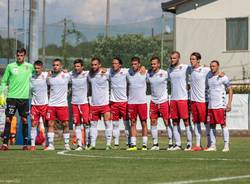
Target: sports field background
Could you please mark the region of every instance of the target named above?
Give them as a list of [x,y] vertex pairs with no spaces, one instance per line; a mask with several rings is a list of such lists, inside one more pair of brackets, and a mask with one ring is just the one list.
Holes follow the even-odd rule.
[[[47,183],[60,184],[64,183],[81,184],[85,184],[98,183],[103,184],[116,183],[125,184],[129,183],[144,184],[169,183],[178,182],[175,184],[183,184],[179,181],[192,181],[196,183],[196,180],[203,180],[197,183],[205,183],[250,184],[250,156],[249,137],[231,137],[230,152],[226,153],[221,152],[223,145],[222,138],[218,137],[218,148],[217,152],[183,152],[185,151],[172,152],[166,151],[166,137],[160,137],[160,151],[126,151],[124,142],[121,143],[124,147],[120,150],[105,151],[104,137],[99,137],[97,146],[97,150],[80,152],[74,151],[57,153],[63,150],[62,140],[56,143],[56,151],[45,152],[41,149],[33,152],[23,151],[17,146],[12,147],[10,151],[4,152],[0,152],[0,183],[39,183],[43,184]],[[224,177],[224,181],[212,181],[204,182],[205,179],[219,178]],[[234,177],[241,176],[235,180],[228,180],[228,177]],[[140,149],[140,138],[138,138],[139,142],[138,146]],[[183,136],[183,147],[185,142]],[[150,139],[149,145],[151,145],[151,136]]]

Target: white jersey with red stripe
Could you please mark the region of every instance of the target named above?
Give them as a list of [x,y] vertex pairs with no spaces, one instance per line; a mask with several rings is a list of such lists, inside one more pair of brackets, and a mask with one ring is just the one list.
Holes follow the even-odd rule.
[[151,89],[151,99],[154,103],[159,104],[163,103],[167,101],[168,101],[168,93],[167,88],[168,76],[168,72],[161,69],[156,73],[151,70],[148,71],[147,76],[147,81],[149,82]]
[[189,76],[191,68],[189,65],[183,64],[181,64],[175,67],[170,67],[168,71],[169,75],[169,79],[171,82],[171,100],[188,100],[188,93],[187,86],[189,82]]
[[141,72],[136,72],[131,69],[130,68],[127,75],[128,87],[128,104],[144,104],[147,102],[146,97],[146,73],[144,74],[139,73]]
[[100,71],[94,74],[89,74],[88,79],[91,85],[92,96],[90,104],[93,106],[97,106],[108,105],[109,103],[109,71],[105,72],[107,73],[102,73],[102,71]]
[[192,68],[190,77],[191,97],[191,101],[198,102],[206,102],[208,101],[207,90],[207,81],[208,73],[210,72],[210,68],[206,67],[200,67],[196,68]]
[[70,76],[69,73],[63,72],[59,72],[61,73],[52,73],[52,75],[48,77],[48,85],[50,86],[49,97],[49,106],[54,106],[59,107],[68,106],[68,98],[67,100],[68,92],[68,84],[70,80]]
[[221,109],[221,108],[225,109],[226,107],[226,87],[227,89],[230,85],[230,81],[227,76],[225,76],[221,77],[217,75],[213,75],[212,73],[209,73],[208,80],[208,84],[209,100],[208,109]]
[[126,102],[127,100],[127,82],[126,77],[128,73],[128,69],[123,68],[116,72],[112,70],[114,69],[110,69],[110,81],[111,85],[110,101],[115,102]]
[[33,74],[30,80],[31,91],[32,99],[31,104],[34,105],[47,105],[48,103],[48,95],[47,78],[48,74],[47,72],[43,72],[39,75],[35,74]]
[[87,97],[88,89],[88,71],[83,71],[80,73],[79,74],[73,71],[71,72],[70,73],[70,81],[72,85],[72,98],[71,103],[74,104],[87,104],[88,102],[88,95]]

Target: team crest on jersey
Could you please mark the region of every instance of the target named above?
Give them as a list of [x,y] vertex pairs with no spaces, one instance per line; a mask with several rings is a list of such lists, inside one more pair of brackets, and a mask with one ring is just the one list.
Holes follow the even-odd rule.
[[163,77],[163,74],[161,73],[158,75],[161,77]]
[[25,68],[27,70],[30,68],[26,65]]
[[17,74],[18,72],[18,68],[13,68],[13,74]]

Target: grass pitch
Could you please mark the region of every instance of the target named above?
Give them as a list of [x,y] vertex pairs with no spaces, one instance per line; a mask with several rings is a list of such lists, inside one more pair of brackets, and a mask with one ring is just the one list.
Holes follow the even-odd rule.
[[[104,151],[104,139],[98,141],[97,150],[76,152],[76,151],[65,152],[58,154],[63,148],[61,143],[56,144],[57,151],[47,152],[42,150],[38,146],[38,150],[33,152],[23,151],[17,146],[12,147],[10,151],[0,152],[0,183],[41,184],[49,183],[58,184],[90,184],[94,183],[101,184],[110,184],[114,183],[125,184],[133,183],[140,184],[154,184],[173,183],[177,184],[192,183],[207,183],[250,184],[250,153],[250,138],[246,137],[245,138],[233,137],[231,140],[230,152],[226,153],[221,152],[223,145],[222,141],[218,142],[217,152],[183,152],[185,151],[172,152],[166,151],[166,138],[159,139],[165,142],[160,142],[161,151],[126,151],[124,146],[119,150]],[[235,176],[239,176],[239,178],[230,178]],[[124,145],[123,140],[121,145]],[[221,140],[220,136],[218,139]]]

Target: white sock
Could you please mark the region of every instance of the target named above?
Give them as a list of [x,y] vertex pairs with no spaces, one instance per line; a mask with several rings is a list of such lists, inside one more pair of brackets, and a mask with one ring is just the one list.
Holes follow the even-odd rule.
[[143,136],[142,139],[142,144],[143,146],[147,146],[148,138],[147,136]]
[[224,141],[224,145],[225,147],[229,147],[229,129],[227,127],[223,127],[225,128],[222,128],[222,130]]
[[177,146],[181,146],[181,139],[180,132],[178,130],[178,126],[173,126],[173,132],[175,140]]
[[208,123],[205,124],[206,131],[207,145],[209,148],[211,146],[211,142],[210,131],[210,124]]
[[157,125],[151,125],[151,133],[153,141],[154,146],[156,144],[158,144],[158,132]]
[[82,147],[82,130],[81,126],[76,126],[75,129],[76,137],[77,141],[77,145],[81,147]]
[[37,134],[37,128],[36,127],[32,127],[31,130],[31,146],[35,146],[35,142]]
[[99,121],[91,121],[90,124],[90,138],[91,146],[94,147],[96,146],[96,141],[98,134],[97,126],[98,122]]
[[192,128],[193,127],[189,126],[184,127],[186,128],[187,140],[187,144],[192,146]]
[[214,128],[210,128],[210,133],[211,143],[211,147],[216,147],[216,127]]
[[201,146],[201,124],[199,123],[194,123],[194,128],[196,139],[196,146],[199,147]]
[[169,142],[168,141],[169,145],[173,145],[173,129],[172,125],[168,125],[170,126],[167,126],[167,131]]
[[69,144],[70,133],[63,133],[64,143],[65,144]]
[[130,125],[128,120],[125,120],[123,121],[125,129],[126,143],[127,145],[131,144],[130,135]]
[[119,145],[120,132],[119,125],[120,122],[118,121],[112,121],[113,125],[113,131],[114,143],[115,145]]
[[111,145],[112,139],[112,125],[111,121],[107,121],[103,122],[105,123],[105,129],[106,141],[106,145],[109,146]]
[[86,125],[84,126],[85,130],[85,144],[88,145],[90,144],[90,126],[88,125]]
[[49,146],[53,146],[54,144],[54,132],[49,132],[47,134],[48,136],[48,140]]
[[131,144],[132,146],[136,146],[136,137],[131,137]]

